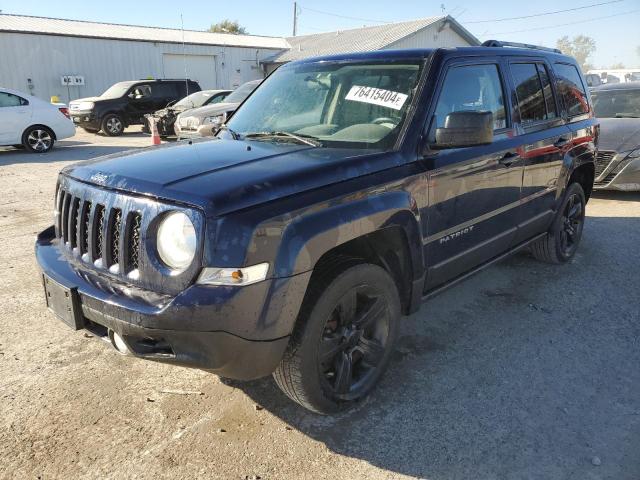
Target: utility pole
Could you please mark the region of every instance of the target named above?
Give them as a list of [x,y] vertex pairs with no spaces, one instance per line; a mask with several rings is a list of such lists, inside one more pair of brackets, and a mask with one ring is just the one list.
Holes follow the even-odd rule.
[[297,34],[297,30],[298,10],[297,3],[298,2],[294,1],[293,6],[293,36],[295,37]]

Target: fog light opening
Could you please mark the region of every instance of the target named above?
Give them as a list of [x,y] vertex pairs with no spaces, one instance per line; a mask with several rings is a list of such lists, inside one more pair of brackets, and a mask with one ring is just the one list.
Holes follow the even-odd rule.
[[127,355],[131,353],[127,345],[124,341],[120,335],[112,330],[109,330],[109,338],[113,346],[120,354]]

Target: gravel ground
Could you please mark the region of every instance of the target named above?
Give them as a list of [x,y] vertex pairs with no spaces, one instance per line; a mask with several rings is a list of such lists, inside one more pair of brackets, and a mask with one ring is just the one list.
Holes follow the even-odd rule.
[[559,267],[540,264],[523,253],[499,264],[426,303],[420,312],[403,321],[400,342],[388,373],[372,397],[350,414],[332,418],[312,415],[288,401],[269,378],[240,385],[204,372],[162,365],[120,356],[110,346],[82,332],[71,331],[46,310],[33,251],[34,234],[52,222],[52,202],[56,173],[70,162],[149,144],[149,138],[133,132],[114,139],[81,133],[45,156],[0,148],[0,442],[0,478],[114,478],[199,477],[233,479],[317,478],[540,479],[587,480],[591,479],[640,480],[640,472],[640,194],[601,193],[589,203],[582,245],[573,263]]

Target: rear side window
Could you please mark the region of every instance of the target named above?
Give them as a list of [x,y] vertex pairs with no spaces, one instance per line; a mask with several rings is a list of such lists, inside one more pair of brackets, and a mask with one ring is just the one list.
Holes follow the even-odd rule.
[[14,107],[19,106],[28,105],[28,101],[18,96],[8,93],[4,92],[0,92],[0,108],[5,107]]
[[461,111],[490,111],[493,115],[494,129],[499,129],[507,127],[502,85],[497,65],[493,64],[485,65],[469,65],[453,67],[448,70],[435,111],[436,128],[444,126],[446,117],[449,113]]
[[511,70],[516,89],[516,93],[521,120],[523,124],[535,122],[555,118],[556,114],[555,102],[549,81],[548,75],[544,66],[534,63],[519,63],[517,64],[511,64]]
[[153,97],[159,99],[174,98],[178,95],[176,90],[177,85],[170,83],[158,83],[153,86]]
[[589,112],[589,107],[585,89],[578,71],[574,65],[567,64],[555,63],[554,70],[557,78],[558,90],[560,95],[563,99],[569,117]]

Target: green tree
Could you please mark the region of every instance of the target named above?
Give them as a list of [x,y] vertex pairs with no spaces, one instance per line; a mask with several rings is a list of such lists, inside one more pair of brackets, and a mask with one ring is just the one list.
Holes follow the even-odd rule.
[[626,68],[624,64],[622,62],[618,62],[613,64],[610,66],[610,69],[624,69]]
[[587,71],[590,66],[587,61],[588,57],[594,53],[596,49],[596,44],[594,39],[585,35],[579,35],[570,40],[568,36],[564,36],[557,40],[556,47],[562,51],[563,53],[574,57],[583,70],[583,71]]
[[239,25],[238,21],[233,21],[226,19],[214,24],[212,24],[208,31],[214,33],[219,33],[242,34],[248,34],[245,28]]

